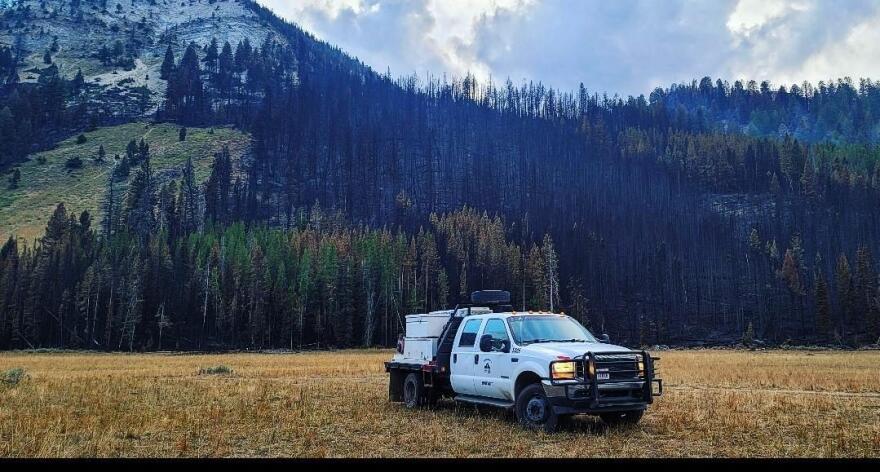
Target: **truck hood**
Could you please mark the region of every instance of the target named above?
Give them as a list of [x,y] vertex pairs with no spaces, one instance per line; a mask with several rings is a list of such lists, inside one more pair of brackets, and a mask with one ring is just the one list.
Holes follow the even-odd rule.
[[611,344],[597,343],[551,343],[539,343],[527,345],[521,348],[521,353],[538,357],[553,359],[559,356],[564,356],[572,358],[583,355],[587,352],[629,352],[631,349]]

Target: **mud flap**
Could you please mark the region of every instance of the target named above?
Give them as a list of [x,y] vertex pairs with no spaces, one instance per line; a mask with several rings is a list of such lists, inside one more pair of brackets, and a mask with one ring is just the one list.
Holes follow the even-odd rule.
[[394,402],[403,402],[403,382],[408,372],[402,371],[399,369],[391,369],[389,377],[389,401]]

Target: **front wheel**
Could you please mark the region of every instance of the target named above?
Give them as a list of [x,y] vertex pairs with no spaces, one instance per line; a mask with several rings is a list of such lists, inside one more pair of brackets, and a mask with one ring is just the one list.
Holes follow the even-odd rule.
[[634,425],[639,422],[643,415],[643,410],[637,410],[635,411],[617,412],[600,414],[600,417],[607,425],[612,427],[620,425]]
[[516,401],[515,410],[518,421],[524,427],[531,430],[542,430],[548,433],[552,433],[556,430],[558,423],[558,417],[554,412],[552,406],[545,394],[542,385],[536,383],[528,386],[523,389],[517,397]]

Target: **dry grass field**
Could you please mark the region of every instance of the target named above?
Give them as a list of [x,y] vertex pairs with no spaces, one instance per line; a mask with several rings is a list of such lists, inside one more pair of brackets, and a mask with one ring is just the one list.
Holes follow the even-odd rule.
[[[391,351],[366,350],[325,353],[197,355],[52,354],[0,353],[0,372],[21,366],[28,376],[16,385],[0,383],[0,457],[190,457],[221,456],[365,457],[430,456],[479,457],[646,457],[687,456],[880,457],[880,352],[719,351],[671,351],[659,353],[667,394],[656,402],[636,428],[609,429],[593,417],[577,418],[555,435],[522,431],[507,414],[444,403],[436,411],[411,411],[387,402],[387,378],[382,365]],[[231,373],[207,373],[203,369],[223,365],[232,369]]]

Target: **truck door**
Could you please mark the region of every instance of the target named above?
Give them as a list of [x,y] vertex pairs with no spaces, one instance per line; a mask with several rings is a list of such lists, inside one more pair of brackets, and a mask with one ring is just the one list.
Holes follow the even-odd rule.
[[476,343],[479,330],[483,320],[479,319],[466,320],[459,333],[452,351],[450,366],[451,373],[450,378],[453,389],[457,394],[475,395],[474,373],[481,354]]
[[480,361],[474,375],[477,395],[487,397],[506,400],[512,400],[510,390],[511,381],[510,377],[512,369],[510,350],[511,344],[505,322],[501,319],[495,318],[487,321],[477,341],[479,351],[479,339],[486,335],[492,336],[491,351],[487,352],[480,352]]

